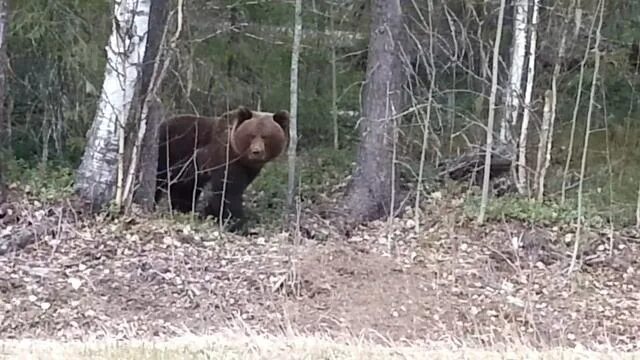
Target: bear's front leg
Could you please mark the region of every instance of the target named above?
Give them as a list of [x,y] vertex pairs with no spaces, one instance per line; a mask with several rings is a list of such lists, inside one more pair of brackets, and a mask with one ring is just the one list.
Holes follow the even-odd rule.
[[211,195],[207,197],[203,212],[204,217],[205,217],[210,215],[220,220],[221,218],[224,223],[228,222],[228,231],[235,232],[241,228],[246,223],[245,218],[243,204],[243,198],[242,194],[228,189],[224,197],[224,206],[222,203],[223,195],[221,190],[214,191]]
[[247,232],[245,227],[246,223],[246,219],[243,206],[243,197],[242,193],[239,194],[228,194],[232,196],[230,196],[224,210],[224,217],[226,221],[227,219],[229,224],[228,227],[229,231],[233,232],[237,232],[239,231],[244,234]]
[[201,189],[196,187],[192,185],[172,185],[170,191],[169,198],[171,202],[171,207],[177,211],[185,213],[189,213],[195,210],[194,204],[196,204],[200,196]]

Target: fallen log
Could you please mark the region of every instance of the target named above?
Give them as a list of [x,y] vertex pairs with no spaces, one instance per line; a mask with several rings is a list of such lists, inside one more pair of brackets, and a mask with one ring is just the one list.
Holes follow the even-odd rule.
[[[484,174],[485,156],[484,149],[467,152],[460,155],[444,159],[437,166],[439,179],[448,178],[455,181],[466,182],[471,185],[480,186],[482,185]],[[515,184],[511,176],[511,171],[513,159],[510,152],[503,147],[492,152],[490,168],[490,179],[492,191],[496,196],[501,196],[505,194],[517,191]]]
[[51,221],[43,221],[45,222],[30,225],[26,227],[13,231],[0,237],[0,256],[23,249],[32,244],[36,243],[47,235],[55,235],[56,229],[56,224]]

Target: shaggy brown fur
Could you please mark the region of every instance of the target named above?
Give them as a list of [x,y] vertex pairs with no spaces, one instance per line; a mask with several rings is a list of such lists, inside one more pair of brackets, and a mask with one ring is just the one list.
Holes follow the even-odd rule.
[[[288,146],[289,113],[284,110],[274,113],[252,111],[242,106],[217,118],[203,117],[191,115],[179,115],[162,122],[158,130],[159,146],[159,154],[157,174],[159,182],[156,194],[156,202],[160,198],[162,190],[167,191],[167,172],[171,178],[170,197],[172,206],[183,213],[195,210],[194,204],[199,198],[204,186],[211,183],[213,195],[206,199],[203,216],[212,215],[216,217],[233,218],[237,220],[230,228],[234,231],[244,224],[243,194],[248,185],[257,177],[264,165],[279,156]],[[225,202],[222,210],[222,199],[224,195]]]

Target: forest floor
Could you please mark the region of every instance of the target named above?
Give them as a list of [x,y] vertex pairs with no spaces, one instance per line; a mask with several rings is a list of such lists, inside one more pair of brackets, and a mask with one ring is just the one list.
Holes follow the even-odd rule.
[[27,239],[37,231],[36,241],[19,250],[0,254],[0,333],[5,341],[32,339],[55,341],[117,339],[165,339],[193,335],[205,336],[236,328],[247,334],[280,334],[288,336],[314,336],[339,342],[368,342],[382,346],[390,344],[436,344],[440,346],[489,348],[507,344],[535,349],[579,346],[586,349],[640,350],[640,238],[630,229],[585,231],[574,272],[568,276],[574,242],[574,227],[538,227],[512,221],[477,226],[462,215],[459,199],[431,199],[418,232],[410,214],[391,223],[372,223],[345,237],[313,211],[304,211],[301,222],[301,235],[295,238],[285,233],[271,233],[242,237],[217,232],[215,228],[135,215],[121,220],[84,216],[71,199],[45,204],[14,188],[0,213],[0,246],[17,237]]

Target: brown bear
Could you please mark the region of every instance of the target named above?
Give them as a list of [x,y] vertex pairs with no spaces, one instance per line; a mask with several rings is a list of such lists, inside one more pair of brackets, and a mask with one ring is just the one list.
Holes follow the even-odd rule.
[[[158,157],[156,203],[164,191],[169,193],[172,206],[180,212],[189,212],[194,210],[203,188],[208,185],[213,194],[205,200],[205,206],[200,215],[206,216],[212,215],[218,219],[222,215],[224,221],[233,220],[229,229],[234,232],[244,225],[243,194],[245,190],[259,174],[264,165],[279,156],[288,146],[289,113],[284,109],[275,113],[252,111],[243,105],[218,117],[207,117],[191,115],[178,115],[163,121],[158,127]],[[167,189],[168,174],[172,185]],[[225,201],[222,205],[223,191]]]

